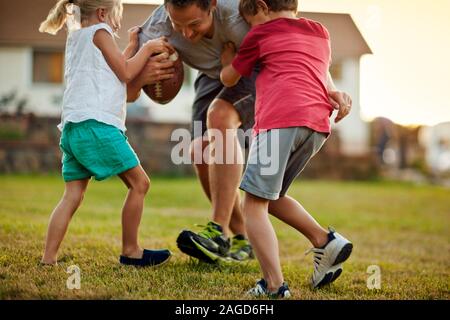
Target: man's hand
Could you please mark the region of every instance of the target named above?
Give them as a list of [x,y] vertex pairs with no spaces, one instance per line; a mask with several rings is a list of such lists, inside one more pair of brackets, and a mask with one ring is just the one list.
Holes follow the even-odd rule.
[[147,49],[150,54],[150,56],[155,55],[162,53],[169,53],[174,51],[174,49],[169,43],[165,37],[160,37],[160,38],[149,40],[145,42],[142,48],[143,48]]
[[174,62],[168,60],[169,54],[167,53],[162,53],[149,58],[147,63],[138,75],[134,80],[127,84],[127,102],[134,102],[139,98],[142,87],[146,85],[153,84],[160,80],[171,79],[174,75],[174,70],[173,66]]
[[226,42],[224,46],[221,55],[221,62],[223,67],[225,67],[231,64],[236,54],[236,48],[233,42]]
[[337,91],[329,91],[329,100],[334,109],[338,110],[338,113],[335,119],[335,123],[338,123],[340,121],[350,113],[352,105],[352,101],[351,97],[347,94],[343,92]]
[[150,57],[147,63],[137,77],[142,86],[155,83],[160,80],[171,79],[174,75],[173,61],[168,60],[169,54],[165,52],[154,56]]

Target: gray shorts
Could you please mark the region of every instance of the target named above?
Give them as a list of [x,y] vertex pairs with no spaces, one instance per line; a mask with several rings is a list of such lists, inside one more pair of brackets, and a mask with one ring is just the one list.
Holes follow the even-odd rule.
[[321,149],[327,138],[327,134],[314,131],[306,127],[294,127],[290,128],[274,129],[260,132],[252,142],[245,172],[239,188],[258,197],[270,200],[276,200],[280,197],[284,196],[292,182],[303,170],[311,158]]
[[[191,135],[192,139],[203,136],[207,129],[207,115],[209,107],[214,99],[222,99],[230,103],[236,108],[241,120],[241,128],[245,131],[251,129],[254,123],[254,107],[256,94],[255,83],[257,74],[255,71],[250,78],[246,78],[242,77],[236,86],[230,88],[224,87],[219,79],[213,79],[202,73],[198,75],[194,85],[195,91],[195,99],[193,104],[193,108],[191,128]],[[201,131],[193,125],[195,120],[201,123]]]

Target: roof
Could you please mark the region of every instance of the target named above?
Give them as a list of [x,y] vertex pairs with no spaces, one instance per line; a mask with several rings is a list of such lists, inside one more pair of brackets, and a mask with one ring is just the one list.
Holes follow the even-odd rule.
[[338,60],[345,57],[359,57],[365,54],[373,54],[369,46],[359,30],[350,14],[332,13],[301,12],[299,15],[306,18],[320,22],[327,28],[330,34],[333,55],[333,59]]
[[[56,2],[56,0],[15,0],[13,1],[0,1],[0,46],[29,46],[45,48],[63,48],[65,44],[66,32],[60,32],[55,36],[39,33],[38,29],[40,24],[46,17],[50,9]],[[329,30],[332,42],[333,59],[337,60],[347,57],[359,57],[364,54],[368,54],[372,53],[368,45],[349,14],[320,13],[304,12],[299,15],[320,22]],[[136,4],[124,4],[124,18],[122,28],[120,32],[119,45],[124,47],[127,41],[127,30],[133,26],[144,22],[156,7],[156,5]]]

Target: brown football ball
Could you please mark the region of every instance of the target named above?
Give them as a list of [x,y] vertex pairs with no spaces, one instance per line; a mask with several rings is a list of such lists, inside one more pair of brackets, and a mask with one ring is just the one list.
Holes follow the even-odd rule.
[[180,57],[177,52],[173,52],[168,58],[174,62],[174,76],[170,79],[158,81],[154,84],[147,85],[143,87],[144,91],[150,99],[160,104],[166,104],[170,102],[177,95],[181,88],[183,83],[184,77],[184,70],[182,61]]

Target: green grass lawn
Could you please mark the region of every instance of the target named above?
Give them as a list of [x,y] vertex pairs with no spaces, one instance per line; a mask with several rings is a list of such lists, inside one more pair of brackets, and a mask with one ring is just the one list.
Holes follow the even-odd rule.
[[[121,241],[120,210],[127,190],[118,179],[91,183],[83,205],[75,215],[61,249],[59,267],[42,267],[38,265],[43,248],[49,214],[63,193],[63,182],[59,176],[0,176],[0,299],[245,299],[244,293],[260,276],[257,262],[223,267],[218,267],[200,263],[182,254],[176,246],[175,239],[182,228],[194,228],[195,223],[206,223],[210,215],[210,207],[195,179],[153,178],[140,230],[141,245],[149,248],[168,247],[175,254],[170,263],[159,268],[140,269],[118,265]],[[438,187],[382,182],[350,182],[304,181],[293,184],[290,194],[299,200],[324,226],[331,225],[354,242],[355,247],[340,279],[330,286],[320,290],[310,290],[308,280],[312,271],[312,256],[303,256],[310,245],[306,239],[291,228],[273,219],[280,242],[281,258],[285,277],[291,287],[294,299],[450,299],[450,190]],[[76,264],[81,270],[81,290],[66,289],[67,268]],[[381,290],[369,290],[366,285],[369,265],[378,265],[381,269]]]

